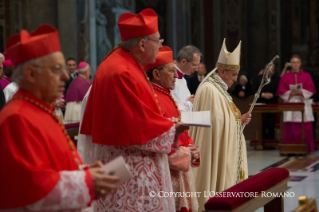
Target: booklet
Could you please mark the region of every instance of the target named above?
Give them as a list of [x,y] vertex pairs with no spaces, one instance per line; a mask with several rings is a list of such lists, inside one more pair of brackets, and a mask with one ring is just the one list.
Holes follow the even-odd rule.
[[212,127],[211,122],[211,112],[209,111],[200,111],[196,112],[181,112],[181,122],[183,122],[185,126],[191,126],[206,127],[210,128]]
[[128,165],[126,164],[124,159],[123,156],[119,156],[105,165],[104,166],[105,174],[110,175],[118,176],[120,178],[120,182],[119,183],[121,184],[126,181],[132,178],[132,177],[129,170],[130,170]]
[[302,84],[298,84],[294,85],[289,85],[290,89],[290,90],[294,90],[301,89],[303,88]]

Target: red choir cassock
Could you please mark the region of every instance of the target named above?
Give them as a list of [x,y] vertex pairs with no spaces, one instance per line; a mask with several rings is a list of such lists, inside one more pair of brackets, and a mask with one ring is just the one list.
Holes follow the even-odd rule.
[[[54,109],[51,105],[35,96],[26,90],[19,89],[12,99],[0,112],[0,160],[4,162],[0,168],[0,209],[18,208],[32,204],[46,197],[58,183],[60,179],[60,171],[68,171],[79,170],[79,166],[82,162],[71,140],[62,126],[56,118],[54,114]],[[20,64],[52,53],[60,51],[59,39],[57,30],[51,26],[47,25],[42,25],[29,35],[27,31],[24,30],[19,34],[13,36],[8,40],[6,48],[15,67]],[[93,181],[91,175],[86,171],[86,182],[92,195],[93,195]],[[55,201],[59,201],[58,197]]]
[[[277,96],[278,95],[286,102],[296,103],[301,102],[305,103],[305,107],[304,118],[305,142],[308,147],[309,152],[315,152],[314,141],[312,123],[314,120],[311,103],[310,99],[312,95],[316,93],[315,86],[310,74],[302,70],[297,73],[291,71],[285,74],[281,77],[277,92]],[[288,111],[284,113],[283,139],[283,143],[300,143],[302,133],[301,116],[301,112],[297,111]],[[302,95],[294,96],[290,96],[291,89],[290,88],[291,85],[296,85],[300,83],[301,87]]]
[[[168,158],[170,167],[171,178],[174,192],[196,192],[195,188],[195,184],[191,168],[189,167],[200,166],[200,161],[192,163],[191,158],[190,151],[188,147],[189,145],[194,143],[188,134],[188,131],[185,132],[179,136],[178,150],[172,150]],[[161,107],[162,113],[165,118],[180,118],[180,113],[178,107],[173,97],[168,89],[152,82],[153,89],[157,96],[157,99]],[[181,197],[175,197],[175,203],[176,211],[186,212],[197,211],[198,207],[198,203],[196,197],[186,197],[185,195]],[[169,63],[173,63],[173,53],[171,49],[167,46],[163,46],[160,50],[156,58],[155,64],[151,64],[145,67],[150,71],[155,68]],[[177,72],[175,77],[177,79]]]
[[[171,211],[175,209],[173,197],[150,197],[149,192],[172,191],[172,187],[167,156],[170,152],[175,136],[175,130],[174,123],[163,116],[150,82],[146,76],[143,65],[138,60],[130,51],[120,47],[110,52],[98,67],[88,98],[81,126],[80,133],[93,138],[86,141],[93,145],[84,150],[84,155],[90,153],[88,160],[95,158],[107,162],[121,155],[129,167],[132,177],[129,181],[124,183],[110,195],[96,202],[94,208],[99,211]],[[157,22],[158,18],[154,10],[146,9],[137,14],[127,13],[122,14],[118,21],[122,42],[132,38],[151,36],[158,32]],[[154,45],[154,41],[149,40],[147,45]],[[155,54],[157,49],[153,49]],[[143,55],[147,53],[139,52]]]

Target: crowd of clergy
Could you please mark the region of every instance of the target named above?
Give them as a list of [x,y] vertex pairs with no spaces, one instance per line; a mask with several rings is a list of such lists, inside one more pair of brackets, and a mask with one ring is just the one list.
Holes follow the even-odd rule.
[[[121,42],[105,58],[99,65],[93,80],[90,79],[91,69],[89,64],[84,61],[77,63],[74,58],[65,59],[62,53],[57,29],[50,25],[41,25],[31,33],[24,30],[10,37],[6,44],[6,52],[0,55],[1,72],[2,72],[0,95],[0,160],[6,163],[0,167],[0,211],[160,211],[176,211],[189,212],[203,211],[205,202],[210,198],[203,193],[212,191],[220,192],[248,178],[246,143],[241,129],[251,121],[251,114],[240,112],[227,90],[237,81],[240,69],[241,41],[232,52],[228,52],[224,38],[215,68],[207,74],[205,64],[201,63],[202,53],[196,46],[188,45],[180,49],[174,61],[172,48],[164,45],[158,29],[158,15],[151,9],[146,9],[137,14],[125,12],[120,16],[118,22],[121,38]],[[307,109],[305,115],[306,142],[310,152],[314,151],[312,132],[313,115],[311,109],[311,97],[316,91],[311,76],[300,69],[301,59],[294,55],[291,59],[291,70],[285,72],[281,78],[275,76],[272,69],[268,74],[272,82],[261,91],[260,101],[269,104],[277,103],[277,95],[286,102],[304,102]],[[301,118],[298,112],[286,112],[284,118],[284,140],[290,141],[301,136]],[[181,121],[181,112],[210,111],[212,128],[184,125]],[[105,174],[103,166],[119,156],[123,156],[132,178],[122,183],[118,175]],[[233,93],[236,97],[245,97],[253,94],[255,86],[250,86],[247,77],[242,75]],[[76,147],[68,134],[63,124],[80,122],[80,128]],[[260,83],[263,71],[255,78],[256,86]],[[292,90],[291,85],[302,84],[298,89]],[[163,196],[161,192],[169,194]]]

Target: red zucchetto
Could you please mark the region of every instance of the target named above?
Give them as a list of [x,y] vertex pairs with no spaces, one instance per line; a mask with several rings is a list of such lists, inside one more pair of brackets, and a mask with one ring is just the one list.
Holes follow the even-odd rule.
[[145,66],[145,71],[148,71],[158,67],[166,64],[174,62],[173,61],[173,53],[170,47],[166,46],[163,46],[159,51],[159,52],[156,58],[156,62],[153,64],[149,64]]
[[40,26],[34,31],[30,34],[25,30],[22,30],[20,34],[15,34],[9,38],[6,45],[6,49],[14,66],[17,67],[18,65],[28,61],[34,59],[56,52],[61,51],[59,37],[57,29],[50,25],[46,24]]
[[118,24],[121,36],[121,41],[125,41],[131,38],[138,37],[142,37],[150,35],[155,33],[158,32],[158,17],[155,11],[151,9],[147,8],[142,11],[138,14],[129,13],[129,12],[124,13],[119,17]]

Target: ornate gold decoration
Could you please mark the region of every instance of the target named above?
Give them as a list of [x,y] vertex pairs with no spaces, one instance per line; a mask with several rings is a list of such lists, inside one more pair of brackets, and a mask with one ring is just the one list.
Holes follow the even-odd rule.
[[227,70],[238,70],[239,72],[240,68],[240,65],[225,64],[218,62],[216,62],[216,67],[219,68],[223,68]]
[[105,195],[106,193],[105,189],[101,189],[100,192],[101,195]]
[[231,109],[233,114],[234,114],[236,121],[241,121],[241,112],[240,111],[233,102],[230,103],[230,107]]

